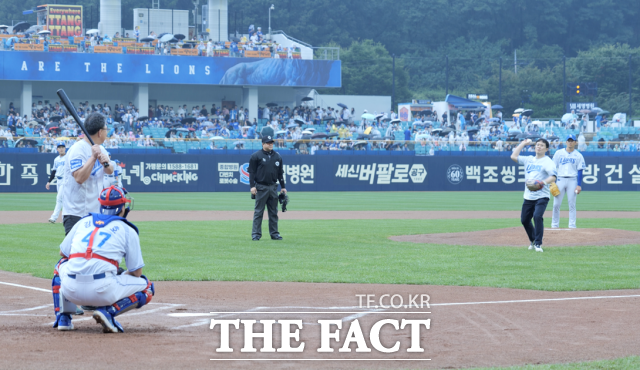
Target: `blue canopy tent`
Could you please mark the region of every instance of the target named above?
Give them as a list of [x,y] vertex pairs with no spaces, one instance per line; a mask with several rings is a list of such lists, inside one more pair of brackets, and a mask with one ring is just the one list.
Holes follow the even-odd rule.
[[459,110],[485,110],[487,107],[481,103],[456,96],[450,94],[446,96],[445,101]]

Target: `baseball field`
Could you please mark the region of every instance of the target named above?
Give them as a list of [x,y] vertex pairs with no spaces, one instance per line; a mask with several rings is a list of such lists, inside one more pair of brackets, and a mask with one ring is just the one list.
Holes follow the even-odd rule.
[[[636,192],[585,192],[578,196],[578,229],[567,229],[566,200],[559,231],[550,229],[552,203],[546,210],[543,254],[527,250],[529,242],[520,224],[521,192],[360,192],[290,193],[289,211],[280,215],[279,229],[284,241],[269,240],[265,213],[262,241],[254,242],[250,236],[253,203],[247,193],[134,193],[135,205],[129,219],[138,226],[145,264],[144,274],[156,283],[156,295],[150,305],[119,317],[126,333],[117,335],[104,334],[89,315],[73,317],[77,332],[59,332],[49,327],[54,318],[50,292],[51,276],[64,234],[63,225],[46,223],[55,204],[55,193],[0,194],[0,280],[2,328],[0,362],[14,368],[86,368],[86,361],[65,361],[68,348],[88,358],[99,368],[143,363],[152,368],[403,368],[640,369],[640,350],[637,345],[638,307],[640,300],[640,194]],[[301,318],[311,329],[300,334],[309,349],[319,347],[317,319],[341,319],[347,325],[357,319],[366,332],[378,319],[431,318],[431,327],[419,334],[424,353],[319,353],[313,349],[302,353],[240,353],[243,341],[241,329],[231,335],[232,353],[219,353],[220,326],[210,330],[211,319],[278,319]],[[361,295],[372,295],[377,305],[383,295],[404,297],[428,294],[430,307],[391,309],[362,305]],[[385,327],[385,346],[399,340],[402,349],[409,347],[409,331]]]

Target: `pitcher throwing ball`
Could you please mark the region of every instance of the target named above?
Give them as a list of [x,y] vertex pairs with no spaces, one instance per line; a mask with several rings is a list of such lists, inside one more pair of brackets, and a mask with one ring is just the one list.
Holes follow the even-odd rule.
[[576,228],[576,204],[577,196],[582,190],[581,186],[582,182],[583,170],[586,168],[584,158],[580,152],[575,149],[576,143],[576,139],[574,135],[569,135],[566,140],[566,149],[561,149],[556,152],[553,158],[553,161],[557,167],[558,178],[557,183],[559,194],[554,197],[553,212],[551,227],[558,228],[560,219],[560,210],[563,199],[566,193],[568,198],[569,208],[569,228]]
[[[531,139],[526,139],[517,146],[512,153],[511,158],[514,162],[525,166],[525,184],[524,201],[521,213],[521,222],[524,227],[530,242],[529,250],[535,250],[537,252],[543,252],[542,245],[544,231],[543,216],[550,198],[550,192],[548,184],[556,181],[556,167],[552,160],[545,155],[549,147],[549,142],[544,139],[540,139],[536,142],[535,149],[535,156],[521,156],[520,153],[525,146],[532,143]],[[532,223],[532,217],[535,224],[535,229]]]
[[[91,213],[75,224],[60,246],[60,253],[63,258],[58,263],[54,271],[52,286],[54,305],[56,316],[54,327],[61,331],[74,330],[70,315],[76,312],[75,305],[96,306],[93,317],[102,326],[105,333],[125,332],[115,317],[132,309],[142,307],[150,302],[154,293],[154,285],[142,273],[143,262],[137,228],[126,219],[130,209],[131,200],[126,197],[126,189],[112,186],[100,192],[100,213]],[[117,275],[119,263],[124,257],[128,270],[121,275]]]

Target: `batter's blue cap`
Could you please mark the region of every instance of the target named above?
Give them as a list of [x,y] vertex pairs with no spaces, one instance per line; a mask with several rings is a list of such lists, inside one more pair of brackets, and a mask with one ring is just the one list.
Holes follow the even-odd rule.
[[59,141],[56,146],[56,147],[60,147],[61,146],[65,147],[65,143],[63,141]]
[[565,141],[567,141],[571,139],[571,140],[576,141],[576,139],[575,135],[571,134],[569,135],[568,135]]

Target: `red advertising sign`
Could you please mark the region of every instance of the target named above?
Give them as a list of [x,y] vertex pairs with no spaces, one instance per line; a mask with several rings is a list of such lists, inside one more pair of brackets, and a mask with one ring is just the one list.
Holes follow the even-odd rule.
[[63,37],[74,36],[83,36],[83,30],[82,26],[83,18],[83,7],[78,5],[47,5],[47,29],[51,32],[51,36],[59,36]]

